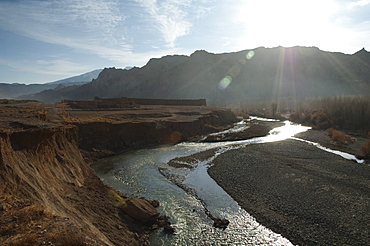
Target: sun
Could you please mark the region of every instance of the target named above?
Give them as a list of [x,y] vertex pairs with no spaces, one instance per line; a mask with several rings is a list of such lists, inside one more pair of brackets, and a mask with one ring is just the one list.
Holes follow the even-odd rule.
[[334,1],[322,1],[313,0],[309,1],[285,0],[276,1],[270,0],[261,0],[259,1],[245,1],[239,9],[237,17],[244,25],[245,29],[245,33],[243,37],[243,42],[254,42],[256,47],[261,46],[271,47],[274,46],[287,46],[304,45],[311,46],[320,42],[335,42],[334,37],[329,33],[334,29],[330,18],[337,8]]

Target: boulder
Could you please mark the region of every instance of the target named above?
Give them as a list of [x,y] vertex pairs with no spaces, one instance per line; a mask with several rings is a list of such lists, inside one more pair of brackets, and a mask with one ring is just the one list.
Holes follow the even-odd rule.
[[137,198],[134,198],[126,200],[127,206],[128,207],[123,208],[123,211],[132,218],[144,224],[149,223],[154,223],[158,217],[159,213],[157,209],[153,207],[153,206],[148,200],[144,199]]

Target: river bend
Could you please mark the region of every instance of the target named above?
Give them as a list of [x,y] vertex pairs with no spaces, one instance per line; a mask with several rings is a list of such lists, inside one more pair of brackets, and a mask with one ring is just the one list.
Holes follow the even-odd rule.
[[[278,141],[293,137],[297,133],[305,131],[310,128],[294,124],[286,121],[284,126],[273,129],[268,136],[239,141],[208,143],[200,143],[188,142],[172,145],[131,151],[122,155],[102,160],[92,165],[98,176],[108,185],[130,196],[159,200],[161,205],[158,209],[161,213],[169,216],[172,224],[176,229],[176,235],[165,234],[160,229],[151,234],[150,245],[292,245],[290,241],[260,224],[234,201],[207,173],[207,169],[216,156],[230,149],[241,148],[248,144],[254,144]],[[207,150],[217,148],[212,157],[194,164],[194,169],[170,167],[167,163],[177,157],[187,156]],[[213,227],[213,221],[207,216],[206,211],[208,211],[217,217],[229,219],[230,225],[224,230]],[[239,122],[231,131],[244,130],[246,126],[245,122]],[[185,190],[179,187],[185,187]]]

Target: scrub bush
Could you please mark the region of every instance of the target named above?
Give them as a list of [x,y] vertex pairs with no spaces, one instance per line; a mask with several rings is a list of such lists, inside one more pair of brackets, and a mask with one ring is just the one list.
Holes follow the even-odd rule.
[[347,145],[356,141],[356,139],[340,131],[336,130],[332,128],[328,128],[327,131],[332,140],[334,144],[342,144]]
[[366,159],[370,159],[370,139],[368,139],[365,144],[361,146],[361,151]]

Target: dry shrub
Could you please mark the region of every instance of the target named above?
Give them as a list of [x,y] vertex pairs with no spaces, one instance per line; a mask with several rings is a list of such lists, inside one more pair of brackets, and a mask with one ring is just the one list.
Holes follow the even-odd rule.
[[333,127],[333,122],[324,111],[325,110],[319,109],[321,110],[313,110],[311,113],[310,121],[313,126],[314,129],[320,129],[325,130],[329,128]]
[[304,124],[310,124],[310,113],[307,111],[295,111],[289,115],[289,120],[295,123]]
[[366,159],[369,159],[370,157],[370,139],[368,139],[365,144],[361,146],[361,151],[364,155]]
[[332,128],[328,128],[327,131],[332,140],[334,144],[342,144],[347,145],[356,141],[356,139],[340,131],[336,130]]

